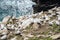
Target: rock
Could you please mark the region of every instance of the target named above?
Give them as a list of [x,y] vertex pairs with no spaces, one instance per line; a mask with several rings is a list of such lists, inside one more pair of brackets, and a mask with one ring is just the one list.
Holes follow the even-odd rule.
[[39,15],[43,14],[43,12],[42,10],[39,14]]
[[7,35],[3,35],[1,38],[1,40],[3,40],[7,38]]
[[8,30],[3,30],[2,33],[2,35],[4,35],[8,34]]
[[10,40],[17,40],[17,36],[15,36],[15,37]]
[[52,14],[50,13],[45,14],[48,16]]
[[35,19],[34,18],[32,22],[36,23],[40,23],[40,19],[36,18]]
[[50,10],[56,10],[58,8],[56,7],[55,7]]
[[52,16],[56,15],[56,13],[52,13]]
[[3,29],[4,29],[5,25],[4,24],[0,24],[0,30]]
[[47,11],[50,13],[54,13],[53,12],[51,9]]
[[57,25],[60,25],[60,22],[56,20],[57,21],[55,21]]
[[17,32],[16,30],[14,34],[18,34],[22,33],[18,30]]
[[60,11],[56,12],[56,13],[60,15]]
[[34,35],[28,34],[27,33],[27,37],[34,37]]
[[28,15],[28,18],[32,18],[32,15]]
[[55,10],[60,11],[60,9],[58,8]]
[[46,14],[45,16],[45,20],[50,20],[50,19]]
[[0,30],[0,33],[3,35],[8,34],[8,32],[5,28],[4,30]]
[[50,27],[53,23],[53,21],[50,21],[49,23]]
[[10,30],[14,30],[15,28],[16,27],[12,24],[7,24],[7,29]]
[[42,16],[43,21],[45,18],[46,20],[45,16]]
[[60,21],[60,15],[58,15],[58,21]]
[[32,17],[32,18],[36,18],[37,16],[37,14],[33,14]]
[[60,24],[58,20],[53,20],[49,22],[49,25],[53,25],[54,22],[56,25],[60,25]]
[[40,35],[35,36],[38,37],[40,37]]
[[7,24],[7,27],[11,27],[11,24]]
[[38,25],[38,23],[34,23],[32,26],[34,30],[35,28],[35,30],[41,27],[41,26],[40,22]]
[[44,22],[44,20],[42,18],[40,21],[41,26]]
[[49,15],[50,18],[54,16],[53,15]]
[[15,26],[13,25],[11,25],[11,29],[14,29]]
[[28,24],[32,24],[31,23],[33,19],[34,18],[31,18],[26,20],[24,21],[23,21],[22,25],[24,29],[28,26],[30,25]]
[[2,21],[2,23],[7,24],[7,23],[11,17],[12,16],[6,16]]
[[28,40],[28,38],[26,37],[24,37],[24,40]]
[[[49,25],[51,25],[51,26],[53,25],[54,21],[59,27],[60,23],[59,23],[60,22],[60,11],[56,11],[56,9],[54,8],[50,10],[44,12],[42,11],[39,13],[38,14],[26,15],[25,16],[22,16],[21,17],[17,19],[17,18],[12,18],[12,17],[8,16],[3,19],[3,21],[0,23],[0,37],[2,40],[6,39],[7,37],[10,38],[11,40],[18,40],[16,39],[17,37],[16,37],[17,35],[21,35],[24,38],[24,40],[28,40],[28,38],[36,36],[36,37],[48,37],[51,36],[53,39],[58,38],[58,37],[60,34],[58,35],[57,36],[53,34],[55,33],[55,31],[53,32],[53,30],[50,29]],[[49,33],[45,35],[43,35],[45,31],[47,32],[48,31]],[[10,38],[12,35],[14,38],[12,38],[12,39]],[[25,29],[26,28],[28,27],[28,29],[27,30]],[[37,35],[32,35],[32,34],[37,34]],[[40,31],[42,35],[40,35]],[[56,36],[56,37],[53,36]],[[59,14],[57,15],[57,14]],[[55,17],[57,17],[55,18]],[[35,31],[37,31],[35,32]],[[6,37],[6,36],[8,36]],[[59,10],[59,9],[58,10]],[[56,12],[56,13],[55,13]],[[6,24],[6,25],[5,25]],[[52,28],[52,27],[51,27]],[[51,30],[51,31],[50,31]],[[31,33],[31,34],[30,34]],[[51,35],[52,35],[52,36]],[[15,37],[14,36],[15,36]],[[8,40],[8,39],[7,39]]]
[[52,35],[51,37],[52,39],[56,39],[60,37],[60,34],[55,34],[57,35]]

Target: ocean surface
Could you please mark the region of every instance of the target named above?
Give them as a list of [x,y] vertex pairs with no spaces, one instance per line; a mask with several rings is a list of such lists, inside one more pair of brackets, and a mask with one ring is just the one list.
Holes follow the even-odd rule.
[[33,10],[32,5],[35,5],[35,3],[30,0],[0,0],[0,21],[2,21],[2,19],[8,15],[17,17],[25,15],[29,15],[33,13]]

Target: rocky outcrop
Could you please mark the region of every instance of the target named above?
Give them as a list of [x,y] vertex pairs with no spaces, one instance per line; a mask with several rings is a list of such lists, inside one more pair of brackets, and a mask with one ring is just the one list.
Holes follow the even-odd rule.
[[[8,18],[8,16],[3,19],[4,21],[3,20],[0,24],[0,40],[30,40],[31,39],[32,40],[37,39],[38,40],[43,39],[41,40],[45,39],[48,40],[49,39],[54,40],[60,37],[60,11],[60,7],[56,8],[58,7],[54,7],[54,8],[44,12],[45,11],[41,11],[40,13],[29,15],[21,16],[17,18],[11,17],[9,16]],[[58,34],[59,34],[59,35],[55,35]],[[6,24],[6,25],[5,26],[5,24]]]

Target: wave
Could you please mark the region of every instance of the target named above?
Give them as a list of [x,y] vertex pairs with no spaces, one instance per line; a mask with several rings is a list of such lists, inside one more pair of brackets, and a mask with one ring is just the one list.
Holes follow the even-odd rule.
[[33,13],[33,10],[32,5],[35,5],[34,1],[33,3],[32,0],[0,0],[0,20],[2,20],[5,16],[9,15],[12,16],[12,15],[16,17],[25,15],[29,15]]

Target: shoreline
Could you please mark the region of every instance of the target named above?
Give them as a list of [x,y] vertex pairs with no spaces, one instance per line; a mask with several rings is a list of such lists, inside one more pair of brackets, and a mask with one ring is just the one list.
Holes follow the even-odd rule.
[[44,12],[42,11],[39,13],[34,14],[30,15],[28,15],[20,16],[19,18],[15,18],[10,16],[5,17],[0,25],[0,35],[4,35],[2,36],[0,36],[0,39],[2,40],[6,40],[4,39],[9,40],[14,40],[12,39],[17,40],[21,40],[19,39],[24,40],[28,40],[32,39],[33,40],[37,38],[37,40],[41,40],[40,39],[44,40],[44,39],[48,40],[48,38],[52,40],[56,40],[56,39],[60,38],[60,7],[57,8],[55,7],[49,10]]

